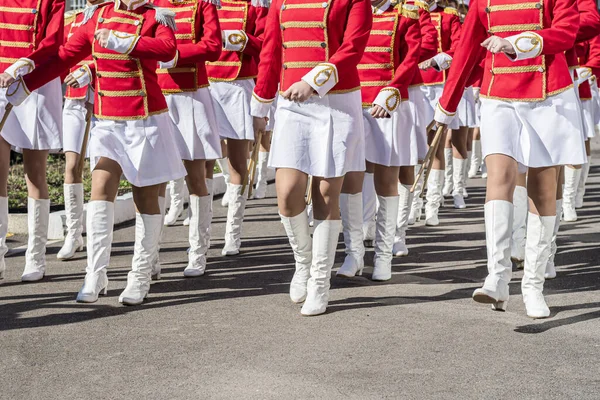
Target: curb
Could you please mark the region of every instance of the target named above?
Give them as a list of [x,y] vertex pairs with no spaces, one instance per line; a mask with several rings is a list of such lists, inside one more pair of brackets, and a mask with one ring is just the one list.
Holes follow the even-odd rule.
[[[118,197],[115,202],[114,224],[117,225],[135,219],[135,209],[132,192]],[[64,240],[65,236],[66,224],[65,210],[50,213],[48,232],[48,240]],[[28,227],[27,214],[9,214],[8,225],[8,231],[14,234],[23,235],[28,235]],[[221,173],[214,175],[214,196],[224,195],[226,188],[225,179]],[[275,170],[269,167],[267,176],[269,181],[275,179]],[[186,185],[184,191],[184,196],[186,205],[190,197],[189,196]],[[166,198],[167,205],[170,201],[169,191],[167,187]],[[84,232],[85,230],[85,220],[87,205],[84,205]]]

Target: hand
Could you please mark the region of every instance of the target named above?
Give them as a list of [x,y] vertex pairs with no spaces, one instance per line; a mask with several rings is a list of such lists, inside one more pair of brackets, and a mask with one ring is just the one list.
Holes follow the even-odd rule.
[[314,93],[314,89],[307,83],[303,81],[300,81],[293,84],[289,89],[284,92],[282,96],[287,100],[296,102],[300,103],[304,102],[310,98]]
[[432,58],[430,59],[425,61],[419,64],[419,69],[423,70],[427,70],[431,68],[438,67],[437,62]]
[[108,44],[108,39],[110,34],[110,30],[106,29],[98,29],[95,33],[94,35],[95,39],[99,44],[101,47],[106,48]]
[[1,74],[0,75],[0,87],[2,88],[6,88],[16,80],[9,74],[7,73],[3,73]]
[[486,48],[490,52],[495,54],[502,53],[514,55],[515,54],[515,50],[510,42],[497,36],[491,36],[481,43],[481,46]]
[[265,117],[253,117],[253,124],[255,135],[259,132],[263,132],[263,134],[266,130],[267,122],[267,118]]
[[70,74],[65,78],[64,82],[66,85],[75,88],[79,88],[79,83],[75,77],[71,74]]
[[384,108],[378,105],[375,105],[371,108],[370,113],[373,118],[390,118],[391,116]]

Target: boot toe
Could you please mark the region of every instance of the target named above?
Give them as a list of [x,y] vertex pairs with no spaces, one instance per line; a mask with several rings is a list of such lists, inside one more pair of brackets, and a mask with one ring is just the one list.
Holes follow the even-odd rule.
[[23,282],[34,282],[39,281],[43,279],[45,275],[45,271],[35,271],[37,272],[32,272],[23,274],[21,278],[22,283]]
[[188,278],[199,277],[204,275],[206,270],[202,269],[190,268],[186,268],[183,273],[184,277]]

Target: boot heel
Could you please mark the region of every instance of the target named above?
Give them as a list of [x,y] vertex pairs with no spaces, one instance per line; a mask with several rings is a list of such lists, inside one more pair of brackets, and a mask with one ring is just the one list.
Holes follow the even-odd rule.
[[78,247],[76,251],[79,252],[83,252],[84,250],[84,246],[83,244],[79,247]]
[[501,312],[505,312],[507,309],[508,305],[508,301],[499,301],[493,304],[492,305],[492,310]]
[[100,294],[104,295],[102,296],[107,296],[108,287],[108,283],[104,288],[104,289],[100,291]]

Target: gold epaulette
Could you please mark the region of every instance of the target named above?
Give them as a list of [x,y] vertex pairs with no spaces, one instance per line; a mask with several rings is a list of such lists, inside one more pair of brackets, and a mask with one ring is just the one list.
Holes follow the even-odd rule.
[[428,12],[429,12],[429,6],[428,4],[424,2],[419,0],[415,0],[414,3],[414,5]]
[[455,8],[451,7],[447,7],[445,8],[444,9],[444,13],[452,15],[459,16],[459,14],[457,10]]
[[82,11],[83,13],[83,9],[79,9],[77,10],[72,10],[65,12],[64,17],[64,24],[67,25],[68,25],[74,22],[78,14],[79,15]]
[[419,7],[405,4],[406,5],[403,5],[401,10],[401,14],[403,17],[412,19],[419,20]]

